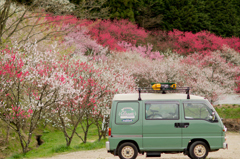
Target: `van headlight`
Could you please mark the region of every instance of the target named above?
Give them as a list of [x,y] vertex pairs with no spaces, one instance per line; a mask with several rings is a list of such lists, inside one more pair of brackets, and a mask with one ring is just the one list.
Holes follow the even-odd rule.
[[227,132],[227,129],[224,124],[224,128],[223,131],[226,132]]

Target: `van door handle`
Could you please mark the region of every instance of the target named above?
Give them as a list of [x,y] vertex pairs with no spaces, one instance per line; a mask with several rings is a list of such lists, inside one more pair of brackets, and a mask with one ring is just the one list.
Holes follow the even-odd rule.
[[174,124],[175,128],[180,128],[180,124],[182,123],[176,123]]
[[183,128],[187,128],[189,125],[189,123],[183,123]]
[[189,123],[174,123],[174,126],[177,128],[187,128],[189,125]]

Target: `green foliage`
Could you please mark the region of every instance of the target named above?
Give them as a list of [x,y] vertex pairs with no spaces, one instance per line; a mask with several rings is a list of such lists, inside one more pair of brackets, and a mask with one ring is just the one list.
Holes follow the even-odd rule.
[[[19,154],[21,151],[22,150],[21,147],[19,140],[18,134],[10,128],[9,131],[8,141],[6,141],[7,135],[7,124],[0,120],[0,158],[5,158],[7,156],[12,155],[12,157],[17,158],[21,157],[23,155]],[[31,150],[35,147],[36,143],[37,143],[35,139],[35,135],[33,135],[31,139],[32,141],[29,147],[29,150]],[[26,134],[27,133],[23,133],[24,137]]]
[[[43,125],[39,125],[39,127],[36,131],[35,133],[38,134],[42,134],[41,140],[42,139],[44,143],[38,147],[36,147],[36,143],[35,142],[35,147],[32,147],[31,151],[27,152],[24,156],[20,153],[16,153],[12,155],[9,159],[22,158],[34,158],[51,156],[57,153],[68,152],[97,149],[105,147],[105,143],[107,139],[102,140],[97,142],[98,138],[97,129],[95,126],[91,126],[89,132],[88,138],[89,142],[85,143],[81,143],[80,139],[75,135],[71,145],[70,147],[67,147],[65,143],[65,139],[63,133],[60,131],[52,127],[48,126],[45,129]],[[80,127],[79,127],[77,131],[78,135],[82,135],[83,133]],[[16,149],[15,148],[15,152],[22,152],[20,151],[16,151]]]
[[74,149],[79,150],[89,150],[103,148],[105,147],[105,144],[108,139],[102,139],[101,141],[97,141],[97,140],[91,143],[90,142],[83,144],[85,143],[82,143],[78,145],[74,146]]
[[194,33],[204,30],[207,30],[218,35],[225,37],[240,36],[240,2],[237,0],[141,0],[137,1],[131,0],[127,1],[113,0],[108,0],[108,4],[111,9],[111,18],[118,18],[130,19],[131,21],[135,21],[141,26],[147,29],[159,29],[169,31],[176,29],[183,31],[191,31]]
[[134,10],[135,21],[142,27],[146,28],[147,29],[153,29],[161,25],[163,16],[160,12],[158,11],[162,9],[161,7],[162,3],[161,1],[143,0],[139,0],[138,3],[135,3]]
[[230,0],[212,0],[210,1],[206,1],[205,4],[205,8],[204,12],[206,15],[207,13],[209,17],[208,21],[210,21],[211,26],[210,24],[209,28],[205,28],[207,29],[212,32],[213,32],[218,35],[220,35],[226,37],[234,36],[238,36],[240,35],[239,28],[239,19],[240,17],[238,13],[239,7],[239,6],[234,4],[234,1]]
[[221,118],[234,119],[240,119],[240,105],[224,105],[222,106],[218,106],[215,108]]
[[70,3],[79,4],[81,4],[79,3],[83,0],[69,0]]
[[197,10],[191,2],[192,1],[186,0],[168,0],[166,4],[166,1],[163,7],[166,8],[162,14],[164,14],[163,23],[161,27],[165,30],[170,30],[177,29],[183,31],[187,31],[192,30],[190,31],[197,32],[199,29],[195,27],[198,26],[198,15]]
[[22,159],[24,156],[25,155],[19,154],[15,154],[13,155],[8,159]]
[[33,0],[13,0],[15,1],[22,4],[26,4],[29,5],[33,3],[35,1]]
[[129,19],[131,21],[135,21],[134,14],[134,9],[133,7],[137,1],[135,0],[107,0],[106,5],[105,3],[105,8],[106,6],[110,8],[110,18],[115,19]]
[[[218,35],[225,37],[229,37],[233,36],[240,37],[240,0],[107,0],[99,9],[93,9],[94,12],[99,12],[100,14],[100,9],[105,9],[103,8],[109,7],[110,14],[103,18],[120,19],[127,19],[131,21],[135,21],[139,25],[147,29],[159,29],[167,31],[172,31],[173,29],[177,29],[181,31],[190,31],[194,33],[199,32],[203,30],[207,30]],[[79,5],[84,1],[82,0],[70,0],[70,2]],[[17,0],[18,2],[23,3],[30,3],[34,0]]]
[[51,150],[52,153],[70,152],[73,151],[86,150],[90,150],[97,149],[105,147],[105,143],[107,140],[108,139],[104,139],[100,141],[97,141],[97,140],[93,142],[81,143],[76,145],[72,147],[68,147],[65,145],[61,145],[53,147]]
[[53,147],[52,150],[53,153],[58,153],[62,152],[71,151],[72,149],[72,148],[65,145],[59,145],[61,146]]

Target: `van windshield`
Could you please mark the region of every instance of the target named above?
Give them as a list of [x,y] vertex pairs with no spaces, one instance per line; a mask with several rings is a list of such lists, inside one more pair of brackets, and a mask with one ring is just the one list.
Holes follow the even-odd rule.
[[202,103],[185,103],[184,106],[184,115],[185,119],[194,119],[211,120],[212,118],[212,113],[213,111],[206,105]]

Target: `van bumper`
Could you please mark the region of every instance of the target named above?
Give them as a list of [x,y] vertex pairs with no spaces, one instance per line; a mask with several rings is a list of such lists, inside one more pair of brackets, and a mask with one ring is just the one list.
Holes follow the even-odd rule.
[[224,149],[228,149],[228,144],[227,143],[223,143],[223,147]]
[[108,152],[110,149],[110,142],[108,140],[106,143],[106,148]]

